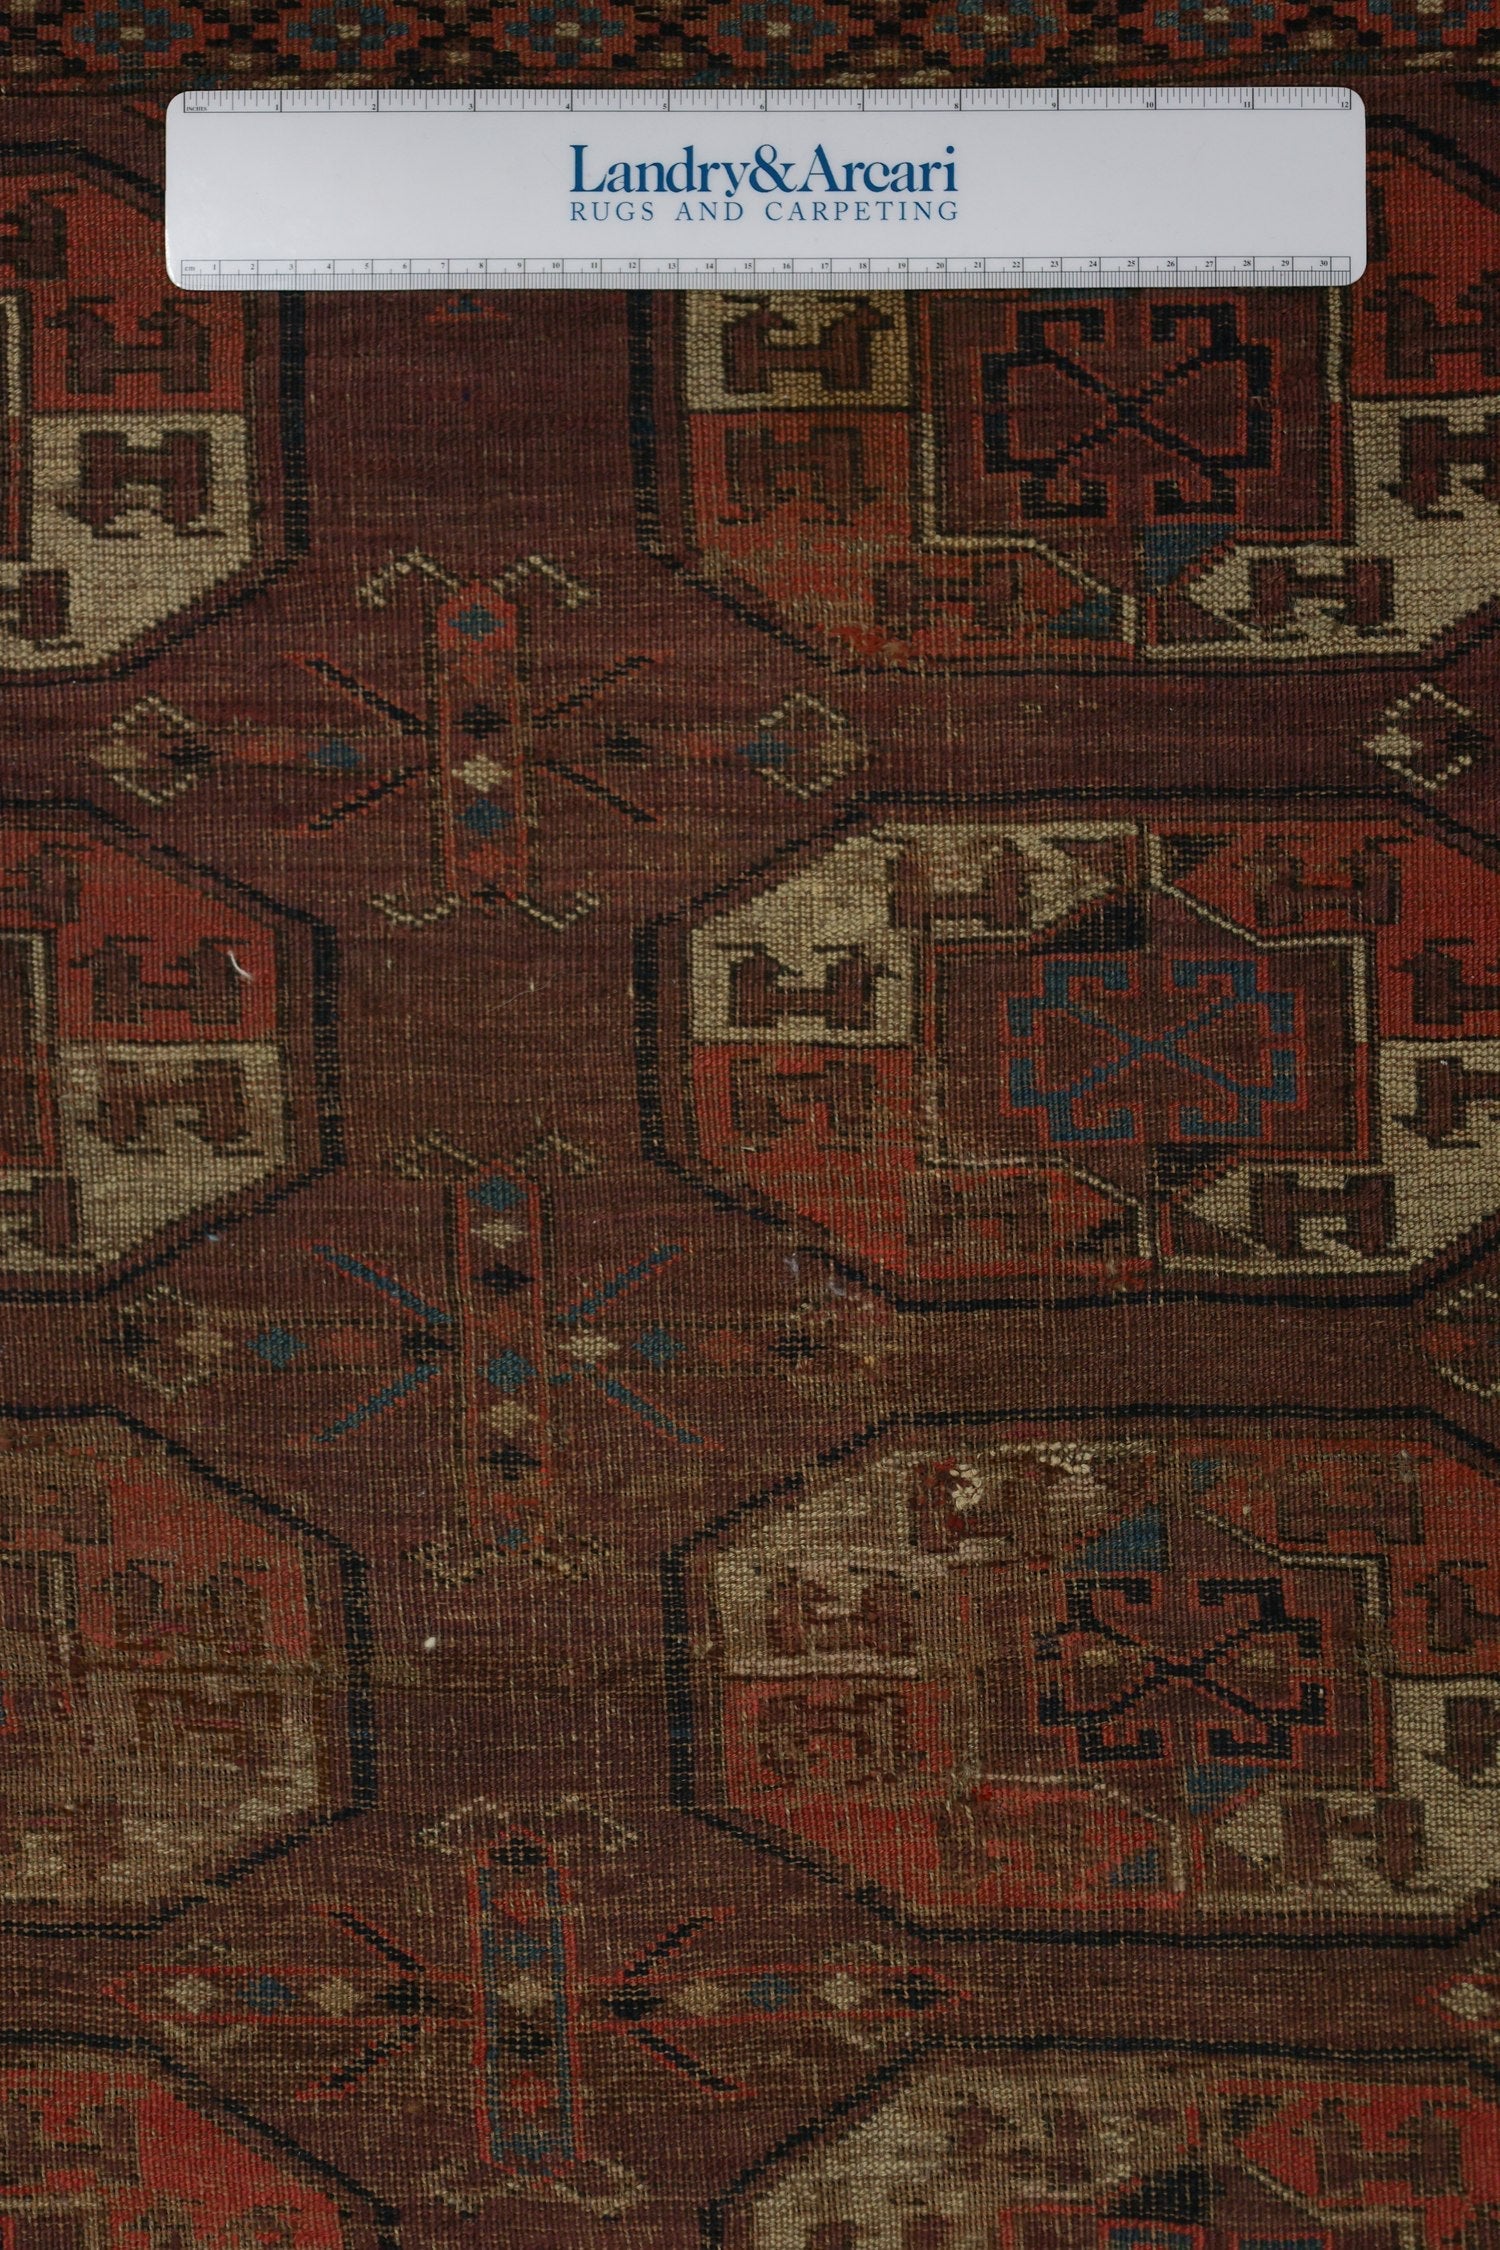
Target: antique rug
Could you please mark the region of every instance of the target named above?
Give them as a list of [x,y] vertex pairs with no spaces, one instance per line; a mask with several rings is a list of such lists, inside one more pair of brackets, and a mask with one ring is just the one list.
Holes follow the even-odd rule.
[[[1500,7],[1478,0],[941,0],[933,7],[749,0],[718,8],[11,1],[0,68],[0,715],[7,771],[0,825],[0,2232],[5,2250],[465,2250],[1495,2250],[1500,2238],[1500,1099]],[[1372,119],[1372,265],[1352,293],[184,298],[164,281],[158,217],[163,105],[187,84],[1100,82],[1148,76],[1356,83]]]

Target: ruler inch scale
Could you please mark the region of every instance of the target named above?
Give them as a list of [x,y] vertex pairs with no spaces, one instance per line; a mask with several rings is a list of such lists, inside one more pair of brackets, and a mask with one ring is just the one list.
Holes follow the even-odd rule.
[[1054,88],[763,90],[623,89],[238,89],[193,91],[178,97],[186,114],[377,114],[493,112],[724,114],[855,114],[935,112],[979,113],[1072,110],[1351,110],[1357,97],[1347,87],[1173,87],[1133,88],[1065,87]]
[[1365,107],[1351,87],[855,89],[217,89],[177,96],[167,113],[167,268],[177,285],[191,290],[654,289],[820,290],[1345,287],[1365,268]]

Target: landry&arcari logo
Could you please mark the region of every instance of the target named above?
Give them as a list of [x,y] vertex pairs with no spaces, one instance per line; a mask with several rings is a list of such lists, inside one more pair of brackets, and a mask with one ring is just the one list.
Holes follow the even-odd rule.
[[[672,159],[634,160],[594,156],[588,143],[572,144],[571,221],[655,220],[659,214],[677,222],[732,222],[746,216],[745,196],[753,198],[752,213],[773,222],[906,223],[957,218],[955,148],[949,143],[939,156],[924,160],[835,159],[820,142],[809,153],[786,152],[767,141],[748,156],[704,159],[690,142]],[[660,207],[656,198],[673,199]]]

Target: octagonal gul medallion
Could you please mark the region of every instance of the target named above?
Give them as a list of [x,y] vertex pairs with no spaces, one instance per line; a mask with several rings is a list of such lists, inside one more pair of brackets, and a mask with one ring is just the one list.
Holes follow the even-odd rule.
[[1449,1929],[1479,1911],[1500,1880],[1493,1802],[1500,1762],[1500,1550],[1495,1535],[1500,1469],[1423,1419],[1177,1413],[1037,1422],[984,1417],[899,1427],[685,1543],[672,1558],[670,1628],[679,1803],[738,1836],[836,1879],[862,1901],[923,1931],[1293,1938],[1305,1931]]
[[1366,1299],[1407,1296],[1471,1252],[1500,1219],[1500,874],[1486,857],[1388,804],[1227,818],[1220,802],[1172,806],[884,812],[822,837],[653,933],[646,981],[654,984],[654,1048],[645,1082],[649,1147],[694,1180],[777,1219],[907,1303],[1001,1303],[1147,1292]]
[[192,2082],[120,2041],[0,2033],[0,2225],[12,2250],[103,2250],[106,2245],[138,2241],[188,2250],[378,2250],[391,2241],[376,2205],[326,2164],[305,2156],[285,2134],[272,2134],[237,2114],[213,2114]]
[[805,2129],[744,2175],[714,2208],[712,2239],[734,2250],[966,2250],[999,2243],[1016,2250],[1345,2250],[1438,2250],[1457,2243],[1478,2250],[1500,2218],[1500,2103],[1491,2074],[1437,2054],[1419,2059],[1169,2049],[1135,2041],[1131,2051],[1028,2052],[1023,2042],[977,2041],[927,2055],[892,2083],[889,2070],[821,2127]]
[[0,1295],[76,1297],[97,1292],[236,1212],[261,1207],[336,1161],[338,1146],[326,1057],[317,1052],[326,1014],[328,937],[305,916],[162,850],[83,807],[0,807]]
[[298,481],[295,314],[272,297],[192,296],[171,288],[162,265],[160,193],[116,168],[73,151],[0,149],[0,670],[31,678],[108,670],[182,632],[275,569],[302,540],[293,493]]
[[326,1533],[216,1477],[165,1439],[105,1412],[0,1411],[0,1683],[0,1923],[41,1931],[148,1927],[370,1797],[361,1576],[357,1560]]
[[1500,595],[1500,444],[1494,412],[1500,370],[1500,182],[1450,161],[1429,139],[1378,122],[1371,130],[1371,262],[1353,289],[1012,292],[699,294],[655,300],[639,402],[644,533],[656,552],[726,599],[849,670],[1258,666],[1440,655],[1488,620]]

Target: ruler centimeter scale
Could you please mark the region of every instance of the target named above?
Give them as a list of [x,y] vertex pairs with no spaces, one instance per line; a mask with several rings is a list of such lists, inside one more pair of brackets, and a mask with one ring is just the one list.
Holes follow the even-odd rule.
[[1364,267],[1364,107],[1348,87],[1176,87],[795,90],[497,89],[196,91],[176,98],[168,112],[168,264],[173,280],[192,290],[1017,288],[1344,286]]

